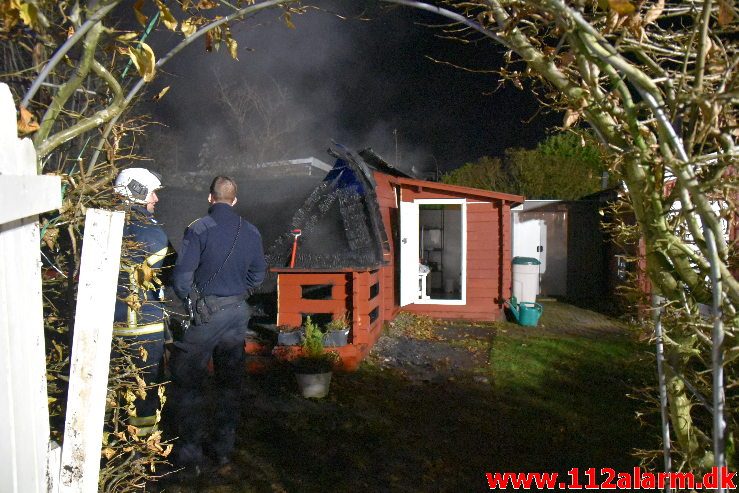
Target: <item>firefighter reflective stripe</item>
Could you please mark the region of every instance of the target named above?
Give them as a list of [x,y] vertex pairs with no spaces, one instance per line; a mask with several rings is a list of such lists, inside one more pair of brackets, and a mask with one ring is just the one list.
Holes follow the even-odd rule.
[[145,261],[148,265],[152,266],[156,263],[163,260],[166,256],[168,252],[168,247],[164,247],[164,248],[147,257]]
[[157,418],[156,414],[151,416],[133,416],[129,417],[128,421],[130,425],[134,426],[137,430],[136,435],[141,436],[149,435],[156,428]]
[[158,322],[150,324],[132,327],[114,327],[113,331],[113,335],[118,336],[128,336],[128,337],[144,335],[156,333],[164,331],[164,322]]

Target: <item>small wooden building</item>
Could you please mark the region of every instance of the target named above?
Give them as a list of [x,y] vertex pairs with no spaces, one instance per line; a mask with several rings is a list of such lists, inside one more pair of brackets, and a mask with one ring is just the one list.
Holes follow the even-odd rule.
[[[507,194],[414,179],[395,169],[369,150],[355,154],[342,148],[335,152],[338,163],[303,209],[296,214],[292,227],[302,229],[294,267],[286,267],[286,255],[273,255],[270,262],[278,276],[278,325],[300,326],[309,314],[315,320],[346,318],[351,326],[349,344],[337,349],[346,368],[355,368],[380,335],[383,323],[392,319],[402,310],[443,319],[495,320],[503,317],[502,304],[511,294],[511,207],[523,202],[523,197]],[[286,252],[291,241],[288,233],[277,249]],[[284,346],[281,350],[289,353],[294,350]]]

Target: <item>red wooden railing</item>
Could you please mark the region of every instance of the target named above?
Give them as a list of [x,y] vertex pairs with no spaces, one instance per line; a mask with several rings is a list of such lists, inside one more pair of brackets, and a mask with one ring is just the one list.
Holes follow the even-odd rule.
[[[321,318],[346,319],[350,322],[349,345],[330,349],[337,352],[341,360],[341,368],[354,371],[380,336],[383,322],[382,289],[381,275],[379,269],[352,270],[348,269],[332,270],[315,270],[280,268],[272,270],[278,274],[278,306],[277,325],[301,326],[306,317],[311,316],[315,321]],[[300,354],[299,346],[282,346],[275,348],[274,354],[290,360]],[[306,296],[310,288],[321,288],[326,292],[330,291],[330,295],[315,299]]]

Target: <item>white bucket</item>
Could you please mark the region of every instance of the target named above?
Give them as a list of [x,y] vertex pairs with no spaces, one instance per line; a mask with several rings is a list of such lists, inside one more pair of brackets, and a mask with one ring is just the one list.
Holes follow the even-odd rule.
[[332,375],[332,372],[325,372],[327,373],[305,374],[296,373],[295,376],[303,396],[307,398],[323,398],[328,394]]
[[539,292],[539,265],[520,265],[514,264],[512,267],[512,294],[517,298],[518,302],[536,302],[536,297]]

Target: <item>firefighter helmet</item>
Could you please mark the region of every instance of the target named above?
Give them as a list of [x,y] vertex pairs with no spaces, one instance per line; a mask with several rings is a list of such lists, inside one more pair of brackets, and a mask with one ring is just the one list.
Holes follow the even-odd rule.
[[144,168],[129,168],[121,171],[116,178],[114,189],[116,193],[135,203],[146,204],[149,194],[162,187],[161,180],[161,175]]

